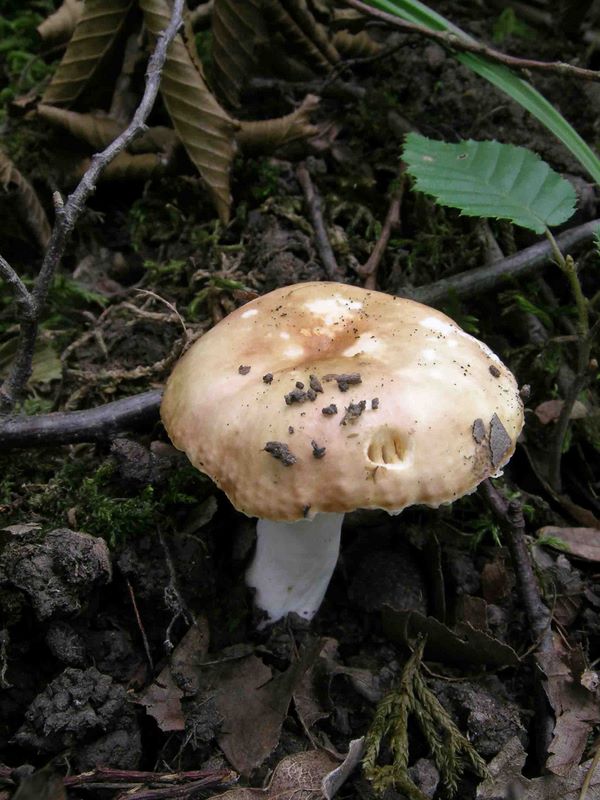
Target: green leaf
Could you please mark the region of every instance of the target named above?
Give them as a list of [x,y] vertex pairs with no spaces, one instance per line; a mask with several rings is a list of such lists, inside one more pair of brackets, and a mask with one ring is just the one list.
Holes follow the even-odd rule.
[[[552,104],[547,101],[533,86],[503,65],[492,62],[482,56],[469,53],[456,53],[457,60],[490,82],[517,102],[534,116],[565,145],[596,182],[600,184],[600,159]],[[455,34],[457,38],[471,42],[477,41],[444,17],[417,0],[368,0],[373,7],[395,15],[405,20],[439,31],[446,31]]]
[[432,140],[412,132],[407,136],[403,156],[409,174],[414,178],[417,189],[435,197],[440,204],[460,209],[464,215],[512,220],[514,224],[542,233],[549,226],[561,224],[573,214],[576,197],[571,184],[555,172],[533,152],[525,148],[492,141],[467,141],[453,144]]

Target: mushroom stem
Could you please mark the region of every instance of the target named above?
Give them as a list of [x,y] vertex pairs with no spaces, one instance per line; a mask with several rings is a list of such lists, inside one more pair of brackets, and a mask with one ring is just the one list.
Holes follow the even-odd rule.
[[318,513],[314,518],[290,522],[282,522],[260,519],[257,524],[257,541],[255,557],[246,574],[247,585],[256,590],[255,604],[267,613],[269,624],[293,612],[308,620],[312,619],[320,606],[334,570],[339,552],[343,513]]

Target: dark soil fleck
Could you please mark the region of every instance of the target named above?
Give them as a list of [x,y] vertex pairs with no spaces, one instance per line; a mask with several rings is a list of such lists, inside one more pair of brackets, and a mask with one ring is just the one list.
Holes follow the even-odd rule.
[[309,376],[310,387],[314,392],[321,393],[323,392],[322,384],[316,375],[313,374]]
[[278,460],[279,460],[286,466],[293,465],[297,460],[295,456],[291,452],[289,448],[285,443],[275,441],[271,441],[266,443],[264,450]]
[[357,420],[362,414],[366,407],[366,400],[362,400],[357,403],[352,403],[347,407],[346,407],[344,416],[341,421],[339,425],[345,425],[349,422],[353,422]]
[[371,409],[376,411],[379,407],[380,402],[378,397],[376,397],[371,400]]
[[350,386],[360,384],[362,381],[361,377],[359,373],[348,373],[346,374],[329,374],[324,376],[322,380],[329,381],[335,380],[338,384],[338,388],[343,392],[346,392]]
[[312,439],[311,443],[312,449],[312,453],[315,458],[319,459],[323,458],[326,452],[326,447],[319,447],[316,441]]
[[265,384],[271,384],[273,380],[273,375],[272,373],[268,373],[264,375],[262,379]]
[[495,467],[499,465],[512,444],[512,440],[498,416],[494,414],[490,423],[490,448],[492,465]]
[[501,373],[499,369],[494,365],[490,365],[489,367],[489,371],[493,377],[497,378],[500,377]]
[[335,404],[331,404],[328,406],[323,408],[322,410],[322,414],[326,416],[331,416],[337,414],[338,412],[337,406]]
[[248,365],[241,365],[238,367],[238,371],[240,375],[247,375],[250,371],[252,366]]

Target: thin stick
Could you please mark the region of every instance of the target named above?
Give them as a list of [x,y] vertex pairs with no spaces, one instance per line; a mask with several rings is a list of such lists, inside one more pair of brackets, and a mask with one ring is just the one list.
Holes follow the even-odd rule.
[[[168,48],[183,23],[184,0],[175,0],[170,21],[163,33],[157,37],[156,45],[148,63],[145,88],[142,99],[128,127],[103,151],[93,156],[89,167],[63,207],[61,199],[56,202],[56,219],[45,255],[31,294],[32,307],[23,294],[23,283],[20,287],[14,280],[15,272],[9,267],[12,275],[9,279],[14,291],[19,293],[21,304],[28,304],[33,316],[22,316],[17,352],[8,375],[0,388],[0,413],[10,413],[22,393],[32,371],[32,362],[39,321],[56,270],[61,261],[72,232],[86,205],[88,198],[95,190],[99,176],[105,168],[133,139],[146,130],[146,121],[154,105],[158,93]],[[5,260],[2,267],[2,276],[9,274]]]
[[[405,289],[398,293],[423,303],[433,305],[443,301],[452,295],[460,297],[471,297],[480,293],[496,289],[498,285],[512,278],[520,278],[533,273],[550,262],[553,256],[553,249],[548,241],[543,240],[512,256],[482,267],[461,273],[425,286]],[[572,252],[592,240],[600,225],[600,219],[596,219],[565,231],[555,240],[563,252]]]
[[489,60],[517,70],[528,70],[573,77],[588,81],[600,81],[600,71],[582,68],[563,62],[546,62],[512,56],[479,43],[465,34],[461,36],[456,33],[448,31],[439,31],[414,23],[409,22],[393,15],[377,9],[360,0],[344,0],[345,3],[367,15],[380,20],[407,33],[417,34],[433,40],[454,51],[465,52],[483,56]]
[[315,234],[316,244],[327,278],[333,281],[340,280],[340,270],[335,258],[325,227],[322,210],[321,198],[313,183],[305,164],[301,163],[297,168],[296,174],[303,191],[308,208]]
[[401,206],[405,183],[404,179],[401,177],[399,185],[393,193],[391,201],[384,224],[382,228],[381,234],[373,250],[366,263],[356,270],[361,278],[364,280],[364,288],[369,289],[375,289],[377,284],[377,275],[379,266],[388,244],[392,232],[399,223]]
[[148,640],[138,608],[134,591],[129,579],[126,579],[126,583],[129,593],[136,621],[142,638],[145,651],[151,672],[154,670],[154,665]]

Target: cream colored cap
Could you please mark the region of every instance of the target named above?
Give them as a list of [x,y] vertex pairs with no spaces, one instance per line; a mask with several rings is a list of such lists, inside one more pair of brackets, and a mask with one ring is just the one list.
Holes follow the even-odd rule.
[[523,421],[523,408],[514,376],[485,345],[459,328],[450,318],[430,307],[408,300],[339,283],[311,282],[278,289],[240,307],[198,340],[177,364],[167,384],[161,408],[162,419],[173,443],[226,493],[235,507],[248,515],[277,520],[295,520],[321,512],[345,512],[361,507],[398,511],[415,503],[437,507],[471,492],[483,479],[497,473],[512,455]]

